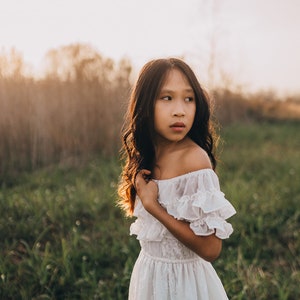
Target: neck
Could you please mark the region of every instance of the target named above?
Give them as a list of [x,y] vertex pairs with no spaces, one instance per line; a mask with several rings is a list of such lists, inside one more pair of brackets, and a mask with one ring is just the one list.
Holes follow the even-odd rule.
[[155,147],[155,155],[157,161],[161,156],[166,154],[170,154],[173,152],[175,152],[184,148],[188,145],[190,144],[191,140],[190,138],[186,136],[185,138],[179,141],[175,142],[170,142],[162,141],[156,142]]

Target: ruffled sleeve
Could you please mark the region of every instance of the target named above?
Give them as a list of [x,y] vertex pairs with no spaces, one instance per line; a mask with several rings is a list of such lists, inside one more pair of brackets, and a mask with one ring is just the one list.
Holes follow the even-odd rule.
[[196,235],[206,236],[214,233],[221,239],[225,239],[229,237],[233,231],[232,225],[225,220],[236,214],[235,210],[220,190],[212,190],[202,191],[190,196],[184,196],[178,200],[178,206],[177,211],[174,217],[180,220],[184,220],[190,223],[190,227]]
[[134,216],[138,218],[131,224],[130,229],[130,235],[136,235],[138,240],[147,241],[161,241],[167,232],[167,229],[155,218],[145,210],[140,199],[137,196],[136,201],[136,205],[134,211]]
[[[157,181],[159,189],[159,196],[158,200],[171,216],[179,220],[183,220],[190,223],[190,227],[196,235],[205,236],[215,233],[220,239],[225,239],[229,237],[233,231],[232,225],[225,221],[236,213],[235,209],[225,197],[224,193],[220,191],[219,182],[218,178],[214,171],[209,169],[205,169],[186,174],[172,179]],[[160,241],[164,235],[168,233],[167,229],[158,221],[144,209],[140,200],[138,200],[136,205],[134,214],[138,219],[131,225],[130,234],[136,234],[139,240],[147,240]]]

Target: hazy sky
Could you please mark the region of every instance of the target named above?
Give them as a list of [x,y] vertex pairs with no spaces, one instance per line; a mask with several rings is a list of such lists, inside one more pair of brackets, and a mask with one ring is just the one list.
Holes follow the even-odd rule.
[[164,56],[183,56],[195,69],[201,80],[208,82],[209,70],[213,70],[213,75],[222,74],[236,84],[241,84],[247,89],[265,89],[272,88],[281,92],[300,92],[300,0],[102,0],[0,0],[0,46],[5,52],[14,47],[22,53],[26,62],[39,65],[43,57],[49,49],[77,42],[88,43],[95,47],[102,55],[118,60],[126,55],[138,70],[148,59]]

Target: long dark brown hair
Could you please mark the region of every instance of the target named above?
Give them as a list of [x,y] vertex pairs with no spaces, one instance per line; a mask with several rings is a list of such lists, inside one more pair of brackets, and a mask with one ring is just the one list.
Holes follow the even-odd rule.
[[202,88],[193,71],[184,61],[176,58],[170,58],[168,59],[158,59],[150,61],[142,68],[137,81],[132,91],[127,112],[122,131],[122,140],[123,144],[121,151],[125,161],[119,185],[118,193],[120,197],[119,204],[125,211],[127,215],[131,216],[133,212],[134,208],[136,193],[133,182],[137,173],[140,169],[144,169],[153,170],[155,162],[154,133],[154,105],[166,77],[169,71],[174,68],[182,72],[188,80],[195,94],[196,106],[196,111],[194,121],[191,130],[187,133],[191,139],[206,151],[211,161],[214,170],[216,166],[216,160],[214,152],[215,145],[214,140],[215,136],[215,132],[211,122],[209,100],[208,96]]

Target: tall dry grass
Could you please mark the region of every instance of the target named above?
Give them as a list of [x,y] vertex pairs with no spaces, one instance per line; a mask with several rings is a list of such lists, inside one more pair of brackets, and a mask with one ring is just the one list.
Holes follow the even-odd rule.
[[124,96],[129,91],[120,89],[100,88],[98,82],[61,82],[48,80],[37,82],[30,80],[24,80],[18,82],[2,81],[0,95],[1,99],[0,122],[0,157],[2,174],[11,169],[18,171],[24,169],[30,169],[54,162],[59,162],[68,158],[87,157],[95,153],[116,153],[119,146],[119,135],[124,107]]
[[213,110],[217,120],[222,126],[228,125],[234,123],[243,122],[280,121],[294,121],[298,122],[300,119],[300,96],[295,95],[295,96],[287,98],[278,98],[275,94],[268,92],[260,92],[248,94],[247,93],[237,92],[227,89],[219,89],[212,92]]
[[[61,73],[54,74],[53,70],[42,79],[35,79],[18,74],[18,76],[0,76],[0,172],[1,178],[10,177],[23,170],[28,170],[58,162],[71,163],[85,160],[96,154],[116,154],[120,146],[120,131],[126,103],[130,88],[129,80],[130,72],[130,64],[123,61],[118,65],[99,56],[94,60],[89,57],[88,67],[95,66],[101,69],[101,73],[91,74],[84,64],[75,66],[77,76],[70,78],[61,78]],[[82,63],[87,58],[83,54]]]

